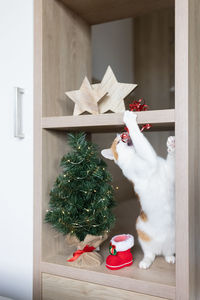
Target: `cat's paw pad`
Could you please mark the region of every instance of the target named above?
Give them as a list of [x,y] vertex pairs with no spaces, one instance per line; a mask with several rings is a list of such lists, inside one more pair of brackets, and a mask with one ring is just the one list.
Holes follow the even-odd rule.
[[176,260],[174,255],[170,256],[165,256],[165,259],[167,263],[171,264],[175,264],[175,260]]
[[169,138],[168,136],[167,145],[167,149],[168,153],[173,153],[175,150],[175,137],[174,136],[170,136]]
[[151,263],[151,261],[147,261],[146,259],[142,259],[144,260],[140,261],[139,266],[140,269],[148,269],[150,267]]
[[125,124],[129,123],[136,120],[137,118],[137,114],[131,111],[126,111],[124,112],[124,116],[123,120]]

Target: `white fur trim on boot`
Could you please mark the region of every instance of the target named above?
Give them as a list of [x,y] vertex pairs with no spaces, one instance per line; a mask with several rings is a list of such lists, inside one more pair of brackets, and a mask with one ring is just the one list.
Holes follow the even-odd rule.
[[[115,246],[117,248],[115,248],[117,252],[124,251],[125,251],[133,247],[134,245],[134,237],[132,235],[128,234],[120,234],[122,235],[117,235],[112,238],[111,240],[111,244]],[[120,242],[120,237],[122,237],[122,239]]]

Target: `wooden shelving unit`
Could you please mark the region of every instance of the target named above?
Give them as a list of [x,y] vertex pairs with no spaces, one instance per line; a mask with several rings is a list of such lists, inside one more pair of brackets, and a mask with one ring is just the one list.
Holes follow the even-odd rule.
[[[197,165],[199,161],[199,103],[200,87],[199,82],[200,72],[198,67],[199,61],[199,32],[200,24],[198,0],[141,0],[96,0],[92,1],[70,0],[34,0],[35,10],[35,47],[34,51],[35,59],[35,99],[34,112],[35,134],[35,172],[34,195],[35,199],[34,222],[34,283],[33,294],[35,300],[48,299],[45,290],[50,289],[49,282],[53,283],[55,295],[56,287],[63,290],[63,299],[67,299],[71,284],[76,280],[76,287],[85,282],[85,292],[90,298],[89,283],[93,285],[93,289],[99,291],[107,287],[105,295],[93,294],[93,299],[108,299],[111,294],[119,298],[123,293],[125,299],[134,299],[157,300],[167,299],[186,300],[200,300],[199,282],[200,278],[200,261],[198,256],[199,242],[198,236],[200,227],[199,198],[200,188],[199,181],[199,169]],[[137,265],[142,253],[138,248],[134,249],[135,263],[129,268],[114,272],[106,269],[104,265],[94,269],[82,269],[74,268],[66,263],[66,258],[72,250],[66,246],[64,237],[54,232],[49,225],[44,223],[44,216],[48,206],[50,189],[59,171],[59,161],[63,154],[69,149],[66,143],[66,131],[83,131],[94,133],[114,132],[123,128],[123,114],[116,114],[72,116],[73,104],[65,101],[64,91],[78,89],[84,76],[91,77],[91,44],[90,25],[130,17],[134,17],[164,8],[175,6],[175,109],[155,110],[138,113],[138,124],[152,123],[154,131],[169,130],[175,130],[176,138],[176,266],[166,264],[162,258],[158,258],[151,268],[146,271],[140,270]],[[108,246],[106,242],[102,247],[101,252],[106,258]],[[81,294],[74,299],[83,299]]]

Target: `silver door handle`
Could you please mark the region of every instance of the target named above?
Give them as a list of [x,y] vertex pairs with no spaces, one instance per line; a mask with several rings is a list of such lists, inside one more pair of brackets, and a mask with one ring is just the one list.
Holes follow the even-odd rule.
[[23,117],[22,104],[22,100],[24,92],[24,89],[23,89],[19,87],[15,87],[15,113],[14,130],[14,136],[21,139],[24,138],[23,129]]

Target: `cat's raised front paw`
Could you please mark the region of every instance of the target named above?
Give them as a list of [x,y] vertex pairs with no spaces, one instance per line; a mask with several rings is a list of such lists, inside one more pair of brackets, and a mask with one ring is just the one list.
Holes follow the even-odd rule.
[[167,142],[167,149],[168,153],[173,153],[175,150],[175,137],[173,136],[169,136]]
[[123,120],[126,125],[129,124],[137,119],[137,114],[134,112],[130,111],[126,111],[124,112],[124,116]]
[[173,255],[171,256],[165,256],[165,258],[166,262],[170,264],[174,264],[175,262],[175,256]]

